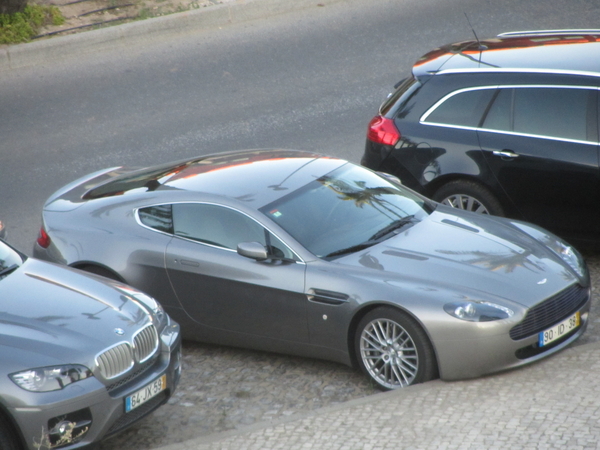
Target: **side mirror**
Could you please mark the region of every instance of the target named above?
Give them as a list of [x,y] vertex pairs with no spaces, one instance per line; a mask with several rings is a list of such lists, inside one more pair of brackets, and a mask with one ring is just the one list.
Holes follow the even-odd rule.
[[266,248],[261,244],[257,242],[243,242],[238,244],[237,249],[237,253],[242,256],[260,261],[267,260],[269,257]]

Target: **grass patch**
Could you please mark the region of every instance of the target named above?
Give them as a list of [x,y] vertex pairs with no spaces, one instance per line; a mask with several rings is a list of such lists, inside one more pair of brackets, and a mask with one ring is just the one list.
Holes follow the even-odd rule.
[[27,42],[37,35],[41,27],[48,24],[57,25],[61,25],[65,20],[60,11],[56,6],[40,5],[27,5],[23,12],[12,14],[0,14],[0,44],[11,44]]

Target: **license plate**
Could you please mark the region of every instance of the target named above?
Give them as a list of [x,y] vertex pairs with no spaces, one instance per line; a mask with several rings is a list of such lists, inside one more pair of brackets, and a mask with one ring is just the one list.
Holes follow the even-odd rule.
[[166,389],[167,385],[167,379],[165,374],[159,378],[155,380],[143,388],[139,390],[125,399],[125,411],[129,412],[134,409],[150,400],[161,392]]
[[572,316],[560,323],[555,326],[544,331],[539,333],[538,340],[540,347],[550,344],[550,343],[559,339],[563,336],[576,328],[580,325],[580,313],[578,312]]

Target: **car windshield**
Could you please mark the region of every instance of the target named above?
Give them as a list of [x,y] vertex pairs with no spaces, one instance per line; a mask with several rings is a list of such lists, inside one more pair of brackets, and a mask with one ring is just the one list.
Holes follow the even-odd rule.
[[349,163],[291,193],[279,200],[261,208],[261,212],[269,217],[278,224],[314,255],[326,259],[331,259],[366,248],[388,238],[418,222],[433,211],[430,203],[406,189],[364,168]]
[[19,267],[23,263],[23,259],[20,254],[4,243],[0,242],[0,281],[3,279]]

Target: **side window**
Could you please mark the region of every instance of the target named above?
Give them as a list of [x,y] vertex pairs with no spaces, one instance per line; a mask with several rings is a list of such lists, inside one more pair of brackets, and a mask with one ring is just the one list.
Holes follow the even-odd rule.
[[512,107],[514,99],[514,89],[500,89],[484,120],[482,127],[488,129],[503,131],[513,131],[512,114]]
[[289,248],[258,223],[249,217],[237,211],[228,208],[215,205],[193,203],[173,204],[173,223],[174,235],[229,249],[236,250],[239,243],[244,242],[257,242],[269,247],[269,251],[275,256],[298,260]]
[[471,127],[475,128],[479,126],[481,118],[495,91],[492,87],[484,89],[477,89],[457,93],[447,98],[432,111],[422,120],[426,123],[435,123]]
[[172,234],[173,232],[172,210],[171,205],[158,205],[139,209],[138,216],[141,223],[151,228],[167,233]]
[[595,128],[596,114],[595,106],[596,102],[596,91],[592,89],[566,88],[552,88],[540,87],[532,88],[525,87],[519,88],[501,89],[485,120],[483,128],[502,130],[534,135],[576,140],[597,140]]
[[551,88],[547,89],[516,89],[514,108],[514,131],[524,133],[580,140],[586,140],[587,136],[586,128],[587,122],[588,98],[592,91],[584,89],[572,89]]

